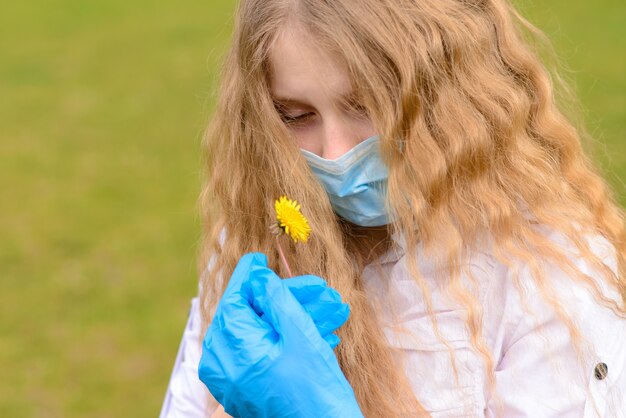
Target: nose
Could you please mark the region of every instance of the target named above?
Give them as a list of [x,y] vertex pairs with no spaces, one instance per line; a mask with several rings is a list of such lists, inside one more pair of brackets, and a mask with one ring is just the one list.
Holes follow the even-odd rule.
[[363,140],[366,139],[358,137],[359,133],[348,124],[341,121],[332,121],[325,126],[321,157],[325,159],[333,160],[339,158]]

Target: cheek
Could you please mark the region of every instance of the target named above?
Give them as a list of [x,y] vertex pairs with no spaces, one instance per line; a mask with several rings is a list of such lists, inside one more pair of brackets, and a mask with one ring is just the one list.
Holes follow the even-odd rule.
[[377,130],[376,132],[371,126],[369,129],[365,129],[361,131],[359,136],[360,140],[357,142],[360,143],[378,134]]
[[321,133],[314,129],[293,129],[292,132],[299,148],[300,148],[318,155],[321,154],[323,146]]
[[366,117],[361,117],[359,118],[354,118],[352,126],[353,127],[353,131],[356,137],[359,138],[359,143],[379,133],[375,129],[370,119]]

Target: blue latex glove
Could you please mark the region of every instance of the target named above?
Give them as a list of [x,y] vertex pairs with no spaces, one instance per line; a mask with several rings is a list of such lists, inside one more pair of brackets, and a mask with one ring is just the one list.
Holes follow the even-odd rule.
[[266,257],[259,253],[250,253],[241,258],[217,307],[214,318],[205,335],[199,369],[199,377],[226,412],[236,418],[288,418],[363,417],[355,398],[353,390],[343,374],[331,347],[318,330],[312,318],[296,298],[290,289],[267,265]]

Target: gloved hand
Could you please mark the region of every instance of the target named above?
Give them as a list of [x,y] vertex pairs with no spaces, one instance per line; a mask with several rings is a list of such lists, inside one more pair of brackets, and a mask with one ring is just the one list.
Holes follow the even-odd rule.
[[287,418],[363,417],[355,398],[353,390],[343,374],[331,347],[318,330],[312,318],[298,301],[290,289],[267,265],[266,257],[259,253],[250,253],[241,258],[217,307],[214,318],[205,335],[199,369],[199,377],[228,414],[236,418]]

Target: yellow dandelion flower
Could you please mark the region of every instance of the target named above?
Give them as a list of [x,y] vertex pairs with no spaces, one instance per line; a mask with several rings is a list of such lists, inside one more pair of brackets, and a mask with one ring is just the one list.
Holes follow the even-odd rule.
[[280,228],[296,242],[306,242],[309,236],[311,229],[305,216],[300,211],[300,205],[294,200],[289,200],[286,196],[282,196],[277,200],[275,202],[275,207],[277,223]]

